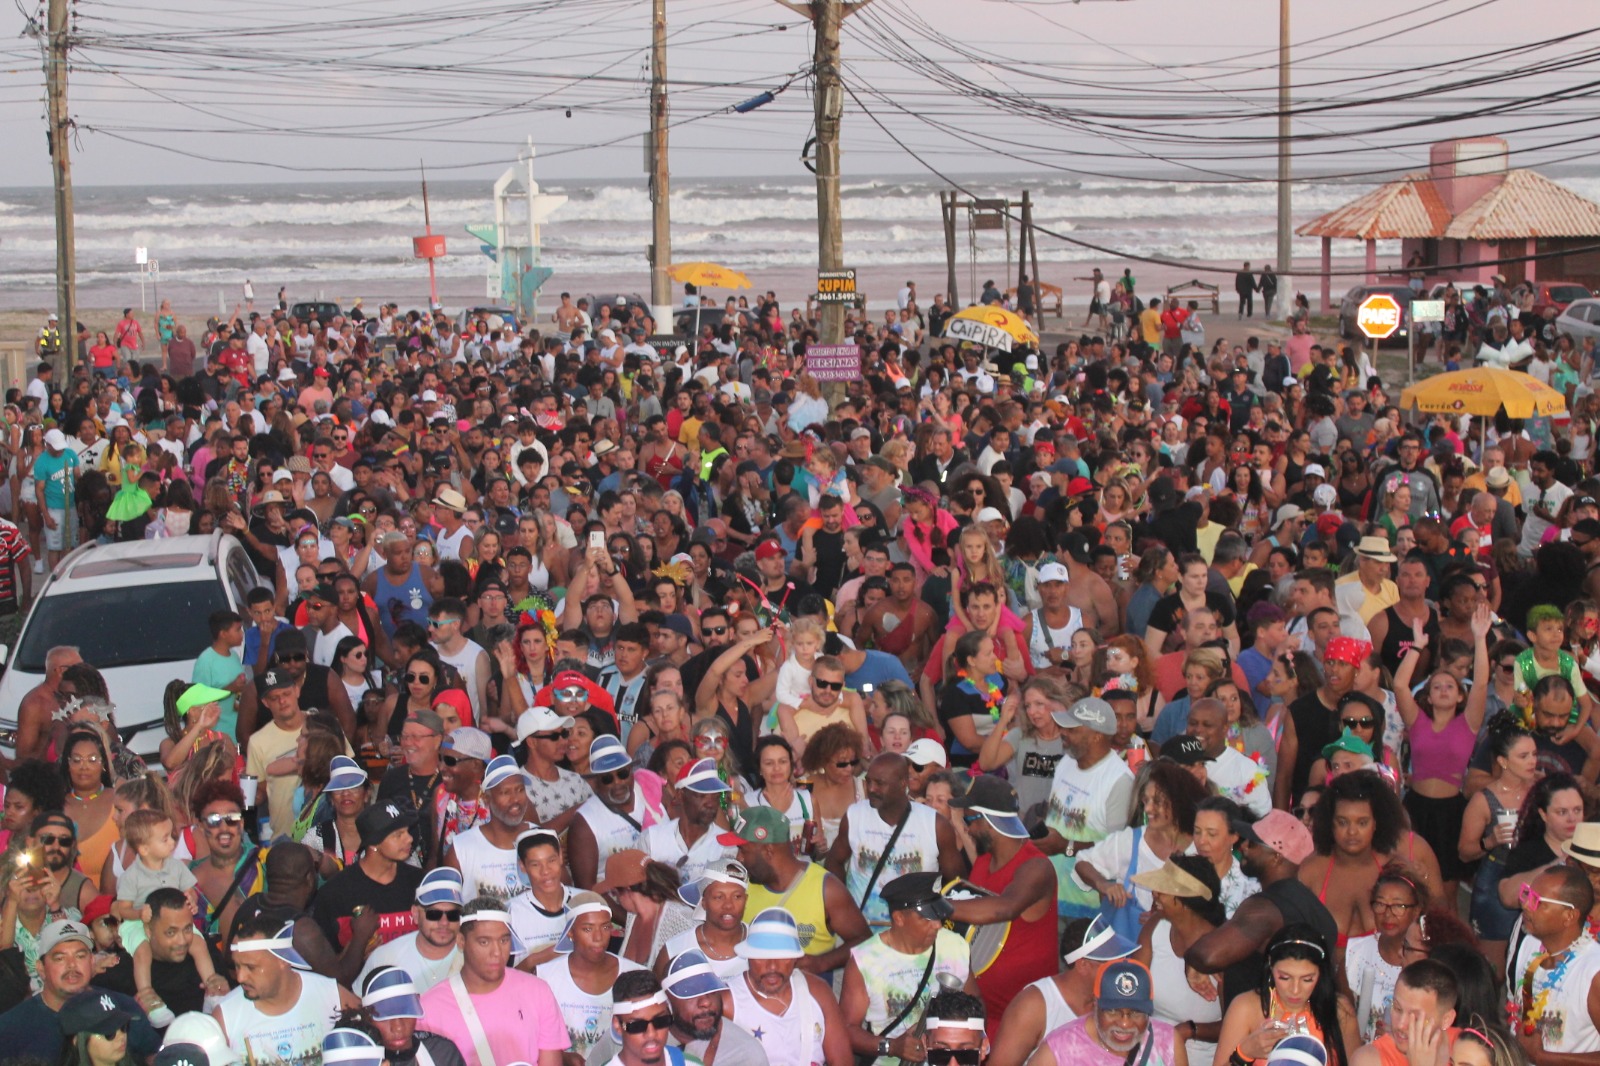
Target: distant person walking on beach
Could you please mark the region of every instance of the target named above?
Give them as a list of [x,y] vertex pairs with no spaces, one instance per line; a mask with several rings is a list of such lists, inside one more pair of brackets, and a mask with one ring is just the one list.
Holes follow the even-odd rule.
[[244,283],[243,288],[243,293],[246,311],[254,311],[254,293],[252,281],[247,278]]
[[984,305],[997,305],[1003,303],[1004,297],[998,289],[994,281],[990,279],[985,281],[979,302]]
[[288,306],[286,291],[286,286],[280,286],[277,297],[277,303],[279,311],[287,312]]
[[1023,273],[1017,291],[1017,308],[1022,315],[1031,322],[1035,316],[1035,287],[1027,275]]
[[1111,286],[1099,268],[1094,268],[1091,276],[1074,278],[1074,280],[1088,280],[1092,282],[1091,298],[1088,312],[1082,326],[1087,328],[1092,320],[1098,319],[1099,329],[1103,332],[1109,330],[1109,305],[1111,297]]
[[1253,297],[1258,287],[1249,262],[1245,262],[1241,271],[1235,277],[1235,287],[1239,300],[1239,318],[1253,317]]
[[142,347],[142,330],[131,309],[126,307],[122,318],[115,327],[115,340],[118,348],[129,354],[137,354]]
[[915,282],[908,280],[905,285],[897,294],[897,310],[905,311],[916,304],[916,293]]
[[1271,264],[1266,264],[1261,273],[1257,286],[1262,297],[1264,318],[1271,319],[1273,307],[1278,287],[1278,280]]

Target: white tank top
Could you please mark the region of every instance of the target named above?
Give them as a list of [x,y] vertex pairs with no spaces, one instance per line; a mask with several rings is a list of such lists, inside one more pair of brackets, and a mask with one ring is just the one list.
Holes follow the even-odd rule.
[[484,837],[481,826],[474,827],[453,837],[453,846],[463,879],[463,899],[470,900],[480,895],[486,895],[502,901],[508,900],[530,887],[525,874],[518,862],[515,848],[503,849],[497,847]]
[[[871,888],[870,896],[862,906],[863,914],[876,932],[889,925],[889,911],[881,896],[882,888],[897,877],[914,872],[933,872],[938,870],[937,813],[929,806],[913,801],[910,805],[909,820],[895,842],[893,850]],[[866,800],[851,804],[846,814],[851,855],[846,872],[846,885],[852,897],[860,904],[879,860],[895,827],[884,821]]]
[[437,556],[440,561],[461,559],[461,548],[464,540],[471,537],[471,530],[463,524],[454,534],[446,534],[441,529],[436,538],[436,546]]
[[1082,613],[1077,607],[1071,607],[1067,626],[1060,628],[1047,627],[1042,610],[1033,610],[1029,652],[1035,669],[1046,669],[1054,665],[1047,656],[1051,648],[1068,648],[1072,637],[1082,626]]
[[[1221,1002],[1217,1000],[1207,1001],[1192,989],[1186,980],[1164,980],[1153,983],[1153,997],[1156,1019],[1175,1025],[1187,1020],[1199,1023],[1217,1022],[1221,1020]],[[1163,919],[1152,933],[1151,973],[1182,975],[1184,963],[1171,948],[1171,924]],[[1191,1062],[1204,1062],[1213,1060],[1217,1049],[1215,1043],[1189,1040],[1186,1045]]]
[[772,1013],[750,987],[746,976],[728,981],[733,1005],[732,1020],[757,1038],[765,1050],[770,1066],[818,1066],[823,1062],[824,1019],[803,972],[797,971],[790,975],[791,1003],[782,1015]]
[[1066,1002],[1053,977],[1047,977],[1035,981],[1026,987],[1036,989],[1043,999],[1045,1010],[1045,1022],[1042,1035],[1047,1035],[1079,1017]]
[[[713,971],[732,986],[736,978],[742,979],[742,975],[748,968],[748,961],[739,955],[728,959],[712,958],[707,952],[707,959]],[[674,959],[689,949],[705,952],[696,934],[697,925],[685,931],[667,939],[663,945],[668,959]]]
[[[570,955],[561,955],[535,968],[535,975],[547,983],[557,1002],[571,1042],[570,1051],[582,1057],[611,1029],[612,999],[609,987],[600,994],[591,994],[578,986],[570,971]],[[633,961],[618,959],[618,974],[643,968]]]
[[[597,850],[597,870],[603,873],[607,859],[616,852],[633,848],[637,846],[642,827],[631,823],[605,805],[599,797],[591,795],[578,809],[578,816],[587,823],[595,839]],[[638,797],[638,789],[635,785],[636,801]],[[635,811],[641,805],[636,802]]]
[[333,979],[305,971],[297,971],[302,990],[294,1006],[282,1015],[268,1015],[259,1010],[255,1003],[245,998],[243,990],[237,987],[221,1000],[218,1008],[230,1047],[243,1061],[261,1063],[321,1062],[322,1040],[335,1026],[340,1004],[338,985]]

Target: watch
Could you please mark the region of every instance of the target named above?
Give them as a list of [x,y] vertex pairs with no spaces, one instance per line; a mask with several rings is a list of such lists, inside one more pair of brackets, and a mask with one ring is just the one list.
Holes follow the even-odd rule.
[[880,1057],[888,1056],[890,1053],[890,1040],[886,1037],[879,1037],[877,1052]]

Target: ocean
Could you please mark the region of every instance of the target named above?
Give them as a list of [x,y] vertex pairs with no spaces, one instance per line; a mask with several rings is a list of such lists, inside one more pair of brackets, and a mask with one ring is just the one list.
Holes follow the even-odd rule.
[[[290,298],[393,300],[416,307],[427,299],[426,268],[411,258],[410,237],[423,231],[422,198],[415,182],[78,187],[77,191],[78,300],[83,307],[140,306],[136,247],[159,262],[159,278],[145,300],[153,311],[157,292],[183,310],[209,312],[237,302],[248,278],[260,307],[286,285]],[[1271,186],[1081,181],[1032,177],[973,179],[968,186],[977,196],[1018,198],[1029,187],[1037,225],[1072,237],[1139,255],[1224,263],[1269,261],[1275,254],[1275,192]],[[801,299],[816,261],[814,185],[803,179],[681,180],[674,189],[672,208],[675,259],[715,261],[746,272],[758,287]],[[649,202],[644,183],[551,181],[542,190],[570,197],[544,228],[543,262],[556,273],[544,296],[617,288],[648,293]],[[901,266],[929,293],[943,287],[945,254],[936,181],[885,178],[843,185],[846,263],[898,287]],[[0,189],[0,308],[42,308],[53,305],[54,238],[49,189]],[[484,300],[489,261],[463,226],[494,218],[490,182],[430,181],[430,207],[435,232],[446,235],[450,254],[438,263],[441,295],[446,306]],[[958,237],[958,280],[965,296],[988,276],[1005,276],[1006,242],[1003,232],[979,232],[971,244],[963,221]],[[1040,235],[1039,261],[1085,266],[1042,271],[1060,284],[1095,263],[1119,274],[1122,260]],[[1296,225],[1365,193],[1370,185],[1306,182],[1294,186]],[[1561,179],[1581,194],[1600,197],[1600,176]],[[1317,240],[1295,240],[1296,259],[1307,266],[1320,254]],[[1398,242],[1382,242],[1380,255],[1395,255]]]

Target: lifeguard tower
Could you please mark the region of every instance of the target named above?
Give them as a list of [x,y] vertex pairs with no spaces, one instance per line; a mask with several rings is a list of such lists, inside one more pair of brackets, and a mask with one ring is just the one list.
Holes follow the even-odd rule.
[[494,185],[495,222],[468,225],[465,229],[482,243],[481,249],[491,262],[486,295],[489,300],[506,303],[514,309],[521,320],[530,321],[536,315],[538,292],[553,274],[552,270],[541,265],[541,225],[569,199],[565,195],[541,193],[533,174],[533,161],[537,151],[530,138],[515,163],[506,170]]

